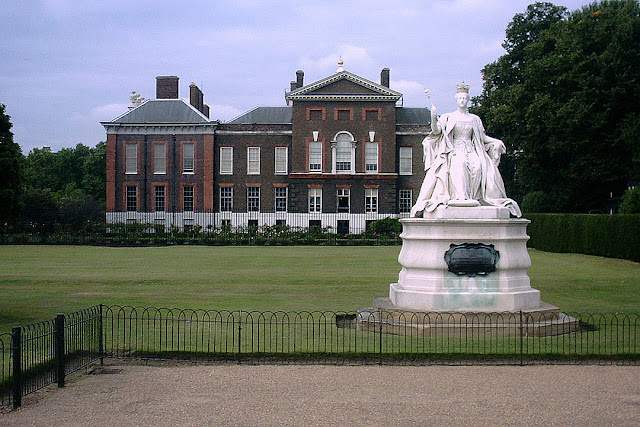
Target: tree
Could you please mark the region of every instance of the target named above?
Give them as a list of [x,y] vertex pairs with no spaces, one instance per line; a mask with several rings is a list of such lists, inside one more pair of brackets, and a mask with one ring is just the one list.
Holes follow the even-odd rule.
[[20,146],[13,141],[13,135],[10,130],[12,126],[10,118],[5,112],[5,105],[0,103],[0,227],[8,223],[16,221],[19,215],[20,209],[20,204],[23,157]]
[[606,0],[567,14],[564,8],[548,3],[536,3],[528,7],[526,13],[516,15],[507,28],[507,38],[504,44],[507,53],[482,70],[485,81],[482,94],[474,100],[475,112],[483,117],[489,133],[503,139],[512,153],[505,160],[503,175],[510,195],[521,201],[529,194],[528,201],[549,211],[585,212],[602,207],[611,193],[622,194],[629,180],[639,177],[640,151],[636,143],[640,126],[640,105],[638,101],[640,74],[640,52],[637,41],[640,37],[640,5],[634,0],[610,1]]

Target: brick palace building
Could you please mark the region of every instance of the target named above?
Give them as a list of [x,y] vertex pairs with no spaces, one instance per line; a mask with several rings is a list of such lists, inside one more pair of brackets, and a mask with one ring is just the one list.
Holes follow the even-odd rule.
[[190,103],[179,98],[179,79],[175,76],[156,77],[156,99],[147,100],[111,121],[102,122],[107,134],[107,222],[140,222],[188,228],[199,225],[205,228],[225,226],[238,227],[276,225],[332,227],[338,233],[361,232],[370,221],[390,216],[399,217],[406,216],[415,200],[424,176],[422,140],[429,131],[430,112],[425,108],[408,108],[401,106],[402,94],[389,88],[389,68],[382,69],[379,84],[343,70],[341,63],[336,73],[318,81],[305,85],[303,72],[298,70],[285,95],[286,105],[277,107],[257,107],[226,123],[209,120],[209,108],[203,101],[203,93],[194,83],[190,85]]

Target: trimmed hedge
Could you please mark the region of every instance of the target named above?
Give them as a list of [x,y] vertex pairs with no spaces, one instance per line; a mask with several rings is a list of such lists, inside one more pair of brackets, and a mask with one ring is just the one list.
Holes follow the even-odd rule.
[[530,213],[522,216],[532,221],[527,230],[530,236],[529,247],[549,252],[576,253],[640,261],[640,214],[622,215],[564,214],[536,214]]

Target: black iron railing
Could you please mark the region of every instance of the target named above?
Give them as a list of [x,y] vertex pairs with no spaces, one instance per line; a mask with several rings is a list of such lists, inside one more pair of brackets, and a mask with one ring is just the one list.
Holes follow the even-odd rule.
[[105,357],[202,361],[226,361],[256,363],[366,363],[389,364],[472,364],[607,363],[640,364],[640,314],[605,314],[538,312],[470,313],[412,313],[374,310],[355,312],[321,311],[286,312],[280,311],[228,311],[99,305],[67,315],[58,315],[55,319],[13,328],[12,334],[0,334],[0,405],[19,405],[23,396],[52,383],[63,386],[65,376]]
[[66,315],[60,313],[56,318],[28,325],[14,327],[11,334],[0,334],[0,405],[13,404],[14,407],[20,406],[22,397],[53,383],[64,386],[65,376],[99,360],[102,355],[101,347],[102,341],[102,325],[101,306],[95,306]]

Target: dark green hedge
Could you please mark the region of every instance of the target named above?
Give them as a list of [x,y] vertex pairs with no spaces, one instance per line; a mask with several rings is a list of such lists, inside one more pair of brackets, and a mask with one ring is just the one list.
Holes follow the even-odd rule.
[[532,221],[527,230],[530,236],[529,247],[545,251],[571,253],[577,253],[640,261],[640,214],[624,215],[563,214],[538,214],[526,214],[522,216]]

